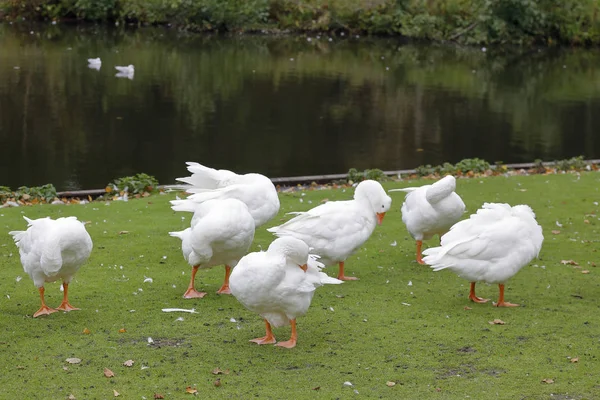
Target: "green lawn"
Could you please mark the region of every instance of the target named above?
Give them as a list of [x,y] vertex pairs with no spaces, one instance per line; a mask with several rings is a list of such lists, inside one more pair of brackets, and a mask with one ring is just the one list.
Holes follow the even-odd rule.
[[[502,398],[507,399],[594,398],[600,389],[598,298],[600,291],[600,271],[596,266],[600,236],[598,232],[599,173],[523,176],[459,180],[457,189],[471,214],[485,201],[531,204],[544,231],[545,239],[540,258],[520,271],[507,285],[507,301],[523,304],[518,308],[497,309],[490,304],[476,304],[468,302],[468,284],[449,271],[434,272],[414,261],[414,244],[401,221],[400,210],[404,195],[392,192],[393,204],[384,221],[361,250],[347,260],[347,273],[359,276],[361,280],[319,288],[307,316],[298,319],[299,344],[293,350],[251,344],[248,340],[265,334],[262,318],[247,311],[232,297],[215,295],[223,280],[223,267],[198,272],[197,287],[210,293],[204,299],[188,300],[181,298],[189,279],[191,269],[182,258],[179,241],[166,233],[185,228],[191,215],[171,212],[168,202],[175,194],[121,202],[97,202],[85,205],[49,205],[0,209],[0,322],[0,399],[60,399],[72,395],[78,399],[108,399],[117,391],[123,399],[153,399],[156,392],[169,399],[194,397],[185,390],[192,386],[203,399],[230,396],[269,398],[349,398],[353,396],[414,399]],[[17,249],[7,231],[26,228],[22,215],[32,218],[73,215],[86,222],[94,243],[93,255],[70,284],[70,302],[82,310],[34,318],[30,317],[39,307],[38,292],[20,265]],[[252,250],[266,247],[273,238],[265,228],[281,223],[285,212],[305,210],[324,200],[351,199],[352,188],[281,194],[282,208],[278,217],[257,231]],[[50,306],[58,306],[62,297],[58,283],[46,285],[46,299]],[[498,286],[479,284],[477,295],[497,299]],[[198,314],[161,312],[164,307],[195,308]],[[386,188],[420,185],[431,181],[385,183]],[[276,338],[287,341],[290,327],[275,330]],[[217,376],[211,372],[217,367],[231,372]],[[560,260],[575,260],[581,267],[562,264]],[[69,356],[82,359],[80,364],[67,364]],[[115,377],[105,378],[103,368],[113,370]],[[502,319],[506,325],[489,325],[493,319]],[[136,361],[130,368],[122,364],[128,359]],[[335,276],[337,266],[325,270]],[[219,377],[222,386],[212,384]],[[438,244],[436,238],[425,245]]]

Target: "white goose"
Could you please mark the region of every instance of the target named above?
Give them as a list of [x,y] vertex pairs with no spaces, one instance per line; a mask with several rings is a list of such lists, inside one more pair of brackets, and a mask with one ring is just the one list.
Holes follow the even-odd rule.
[[339,284],[343,282],[331,277],[320,271],[324,265],[316,261],[315,256],[309,255],[309,246],[301,240],[289,237],[275,239],[270,245],[266,252],[257,252],[251,253],[242,258],[231,274],[230,283],[232,293],[242,305],[251,311],[256,312],[264,318],[266,326],[266,336],[250,341],[259,344],[266,344],[277,343],[270,326],[278,327],[291,324],[291,339],[275,345],[287,348],[295,347],[297,341],[296,318],[305,315],[309,307],[316,288],[325,284]]
[[88,60],[87,58],[88,64],[88,68],[98,70],[100,70],[101,66],[102,63],[100,58],[89,58]]
[[127,66],[115,66],[115,69],[121,73],[124,74],[133,75],[135,71],[135,69],[134,65],[129,65]]
[[115,67],[119,72],[114,75],[118,78],[126,78],[131,80],[135,79],[134,78],[135,69],[133,65],[130,65],[126,66],[115,66]]
[[194,286],[195,278],[198,269],[204,269],[225,264],[225,278],[222,286],[217,293],[222,294],[230,294],[229,285],[229,278],[232,268],[238,263],[239,259],[247,253],[254,238],[255,223],[245,204],[235,199],[226,199],[221,201],[215,200],[207,201],[199,206],[195,214],[190,228],[180,232],[170,232],[169,235],[182,239],[182,252],[185,259],[193,268],[190,283],[183,297],[188,299],[205,297],[206,293],[196,291]]
[[189,193],[193,194],[186,199],[171,201],[173,210],[180,211],[195,212],[197,205],[212,199],[221,200],[231,198],[239,200],[245,203],[254,219],[257,228],[278,214],[280,203],[276,189],[271,180],[261,174],[251,173],[243,175],[239,175],[227,170],[216,170],[194,162],[187,162],[188,169],[192,176],[176,179],[187,184],[179,187],[184,189]]
[[346,276],[344,272],[344,262],[351,254],[369,239],[377,224],[381,224],[385,214],[391,206],[391,199],[378,182],[371,180],[365,180],[357,185],[353,200],[343,201],[332,201],[318,206],[306,212],[294,212],[298,215],[282,225],[267,229],[279,237],[291,236],[300,239],[309,245],[314,253],[321,257],[320,261],[327,265],[339,263],[338,280],[354,280],[358,278]]
[[[30,276],[40,293],[41,307],[32,317],[54,313],[58,310],[66,311],[79,310],[68,302],[68,288],[73,276],[89,257],[93,246],[92,241],[82,222],[78,221],[76,217],[59,218],[54,220],[47,217],[34,220],[24,217],[28,224],[28,229],[24,231],[12,231],[8,233],[12,236],[19,250],[21,262],[25,272]],[[44,282],[53,282],[62,278],[64,291],[62,304],[56,309],[51,308],[46,305],[44,295]]]
[[449,175],[430,185],[389,190],[390,192],[397,191],[408,192],[401,209],[403,221],[412,237],[416,240],[416,259],[419,264],[424,264],[421,253],[422,241],[430,238],[437,233],[440,237],[449,230],[452,225],[459,221],[465,211],[465,205],[459,195],[455,194],[456,182],[454,177]]
[[504,283],[539,254],[543,240],[542,227],[537,224],[534,213],[528,205],[511,206],[507,204],[493,203],[484,203],[483,207],[469,218],[454,225],[441,239],[441,246],[425,250],[424,262],[430,265],[434,271],[449,269],[471,282],[469,298],[474,302],[483,303],[489,300],[477,297],[475,293],[475,283],[481,281],[499,285],[499,299],[495,306],[519,306],[504,301]]

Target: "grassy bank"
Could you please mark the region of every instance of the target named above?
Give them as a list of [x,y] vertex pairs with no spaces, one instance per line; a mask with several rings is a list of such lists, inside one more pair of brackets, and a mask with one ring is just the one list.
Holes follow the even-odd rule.
[[[179,243],[166,232],[185,228],[190,216],[171,212],[167,203],[175,195],[157,195],[127,202],[95,202],[84,205],[44,205],[1,209],[0,260],[0,382],[5,398],[110,398],[116,389],[121,398],[152,398],[156,393],[168,398],[192,398],[185,388],[196,389],[201,397],[258,396],[262,398],[349,398],[354,390],[366,397],[462,399],[466,396],[508,398],[593,398],[600,382],[600,370],[595,353],[600,335],[600,325],[595,319],[600,273],[597,269],[599,173],[566,174],[460,179],[457,188],[471,214],[485,201],[531,204],[546,235],[540,259],[525,268],[507,284],[507,300],[524,305],[515,309],[501,309],[467,302],[468,283],[448,272],[435,273],[414,262],[414,245],[399,217],[403,194],[394,193],[392,209],[364,247],[347,261],[347,270],[361,280],[318,290],[308,315],[298,320],[299,345],[290,351],[270,346],[256,346],[247,341],[264,333],[260,318],[242,308],[233,297],[214,295],[222,281],[222,268],[199,272],[197,286],[210,294],[200,301],[181,299],[191,271],[181,257]],[[78,272],[70,288],[70,301],[82,310],[34,319],[30,316],[39,307],[37,291],[20,266],[16,248],[6,232],[26,226],[21,215],[31,217],[74,215],[85,221],[96,246],[88,263]],[[280,223],[287,211],[308,209],[326,198],[334,200],[351,198],[352,189],[281,193],[282,210],[269,226]],[[258,230],[252,250],[267,246],[272,239],[263,226]],[[45,296],[50,305],[57,305],[61,297],[58,284],[48,284]],[[198,314],[162,313],[164,307],[196,308]],[[431,180],[385,183],[386,188],[423,185]],[[497,287],[481,285],[478,295],[496,298]],[[276,329],[275,336],[286,339],[290,328]],[[105,378],[103,368],[113,370],[115,377]],[[71,356],[82,360],[78,365],[65,362]],[[574,260],[578,265],[564,265],[561,260]],[[494,319],[501,319],[505,325],[490,325]],[[229,372],[214,376],[215,367]],[[127,360],[135,361],[132,367],[122,365]],[[354,387],[342,386],[348,380]]]
[[599,0],[567,0],[559,3],[549,0],[479,0],[475,1],[453,0],[436,1],[416,0],[373,0],[369,1],[349,0],[201,0],[194,1],[156,0],[34,0],[25,2],[17,0],[0,0],[0,9],[6,19],[23,18],[49,20],[74,19],[92,21],[113,21],[146,24],[171,24],[183,29],[199,31],[239,31],[267,29],[301,31],[344,31],[399,35],[415,39],[442,41],[454,41],[466,44],[577,44],[596,45],[600,43],[600,21],[598,15],[600,4]]

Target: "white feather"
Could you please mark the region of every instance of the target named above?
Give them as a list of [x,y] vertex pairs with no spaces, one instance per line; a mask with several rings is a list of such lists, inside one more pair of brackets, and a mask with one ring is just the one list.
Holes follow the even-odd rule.
[[217,170],[192,162],[188,162],[188,169],[192,176],[176,179],[186,184],[177,186],[192,194],[187,199],[171,201],[173,211],[179,211],[196,212],[196,204],[201,204],[210,200],[222,200],[230,198],[236,199],[246,204],[255,221],[256,228],[260,226],[272,218],[278,213],[280,205],[276,189],[271,180],[262,175],[253,173],[239,175],[227,170]]

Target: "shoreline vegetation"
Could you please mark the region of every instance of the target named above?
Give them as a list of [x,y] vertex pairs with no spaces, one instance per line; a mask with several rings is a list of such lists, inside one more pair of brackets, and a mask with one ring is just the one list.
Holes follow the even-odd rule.
[[[521,175],[577,173],[581,171],[600,171],[600,160],[585,160],[582,155],[569,159],[547,162],[538,159],[531,163],[505,164],[498,162],[492,164],[478,158],[462,160],[456,164],[446,163],[437,166],[423,165],[411,170],[391,171],[383,171],[379,169],[367,169],[362,171],[352,168],[345,174],[279,178],[272,178],[279,192],[291,192],[299,190],[345,186],[350,186],[365,179],[371,179],[379,181],[398,181],[420,179],[437,179],[449,174],[461,178],[477,178],[502,175],[507,176]],[[116,179],[103,189],[93,189],[57,192],[56,188],[51,184],[35,187],[20,186],[16,191],[6,186],[0,186],[0,208],[44,204],[86,204],[93,201],[126,201],[130,198],[144,198],[156,193],[164,194],[168,191],[178,190],[178,185],[160,185],[156,178],[144,173],[139,173],[135,175]]]
[[397,36],[413,40],[457,43],[464,45],[558,45],[595,46],[600,44],[600,0],[567,0],[560,2],[548,0],[478,0],[474,1],[454,0],[433,1],[429,0],[237,0],[196,0],[192,1],[168,0],[0,0],[0,21],[78,21],[116,24],[151,25],[163,25],[182,30],[200,32],[285,33],[325,33],[329,35],[362,34]]

